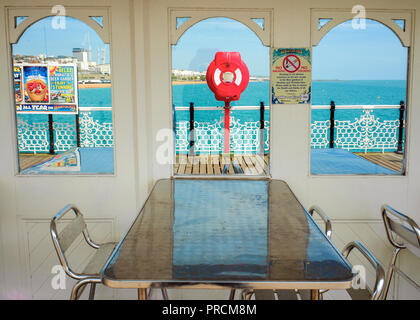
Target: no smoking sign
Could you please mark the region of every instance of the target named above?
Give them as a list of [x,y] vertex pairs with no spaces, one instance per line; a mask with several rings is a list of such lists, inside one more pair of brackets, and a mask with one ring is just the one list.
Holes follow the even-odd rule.
[[295,55],[288,55],[284,58],[283,63],[283,67],[287,72],[292,73],[293,73],[299,70],[301,63],[299,58]]

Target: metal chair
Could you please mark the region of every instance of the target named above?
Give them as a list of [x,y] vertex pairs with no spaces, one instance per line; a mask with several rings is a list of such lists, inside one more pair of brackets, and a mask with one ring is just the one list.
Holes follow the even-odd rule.
[[361,289],[357,289],[353,288],[347,289],[347,292],[353,300],[379,300],[382,295],[384,290],[385,274],[383,266],[381,264],[375,257],[362,243],[358,241],[354,241],[346,245],[342,252],[343,255],[347,260],[350,253],[353,249],[357,249],[369,262],[375,269],[376,273],[375,285],[372,292],[367,288]]
[[[374,289],[372,294],[368,289],[347,289],[347,292],[353,300],[378,300],[380,297],[384,287],[384,270],[381,264],[375,257],[362,243],[358,241],[354,241],[346,245],[342,252],[343,256],[347,259],[349,254],[353,249],[357,249],[371,264],[375,268],[376,272],[376,280]],[[325,223],[325,234],[330,240],[332,236],[332,225],[330,220],[323,210],[317,206],[312,206],[309,210],[310,215],[313,216],[314,213],[317,213]],[[309,290],[297,290],[297,294],[300,295],[301,299],[305,300],[309,298],[310,294]],[[329,290],[320,290],[320,298],[322,299],[324,293]]]
[[395,249],[391,258],[385,283],[385,287],[383,295],[384,301],[387,297],[394,270],[395,271],[410,284],[415,288],[420,291],[420,286],[395,265],[398,255],[403,249],[407,249],[419,258],[420,256],[420,229],[414,220],[387,205],[383,205],[381,209],[383,219],[387,236],[388,239]]
[[[100,273],[104,265],[117,244],[113,242],[101,244],[97,244],[92,241],[89,235],[85,221],[82,214],[76,206],[69,204],[59,211],[55,217],[51,220],[50,229],[53,243],[57,253],[59,260],[67,275],[79,281],[74,286],[71,293],[71,300],[77,300],[80,296],[87,285],[91,284],[90,288],[89,299],[93,300],[97,283],[101,283],[101,278]],[[97,250],[84,269],[82,273],[78,273],[72,270],[67,260],[65,253],[76,239],[81,233],[88,245]],[[75,217],[58,235],[57,231],[57,221],[63,218],[70,211],[74,212]]]
[[322,219],[325,224],[325,230],[324,232],[329,239],[331,239],[332,235],[332,226],[331,221],[329,218],[321,208],[315,205],[313,206],[311,206],[308,212],[313,218],[313,214],[315,213]]
[[[384,269],[382,265],[375,257],[361,242],[357,241],[353,241],[345,246],[342,252],[343,255],[347,260],[350,253],[353,249],[357,249],[369,262],[375,269],[376,273],[375,285],[372,291],[367,288],[358,288],[360,289],[351,288],[346,290],[350,297],[354,300],[379,300],[384,292],[385,274]],[[309,290],[297,291],[297,294],[300,295],[301,300],[308,300],[310,296]],[[320,299],[322,299],[323,294],[329,290],[320,290]]]
[[[347,260],[350,253],[353,249],[357,249],[369,262],[375,269],[376,273],[376,278],[374,288],[372,294],[367,288],[361,289],[355,289],[353,288],[347,289],[347,292],[353,300],[376,300],[380,299],[384,290],[384,286],[385,276],[384,269],[380,262],[375,257],[360,241],[354,241],[346,245],[342,252],[343,255]],[[322,219],[325,224],[325,234],[330,240],[332,236],[332,226],[331,221],[322,209],[317,206],[313,206],[309,209],[309,213],[312,217],[316,213]],[[300,300],[306,300],[310,298],[310,290],[295,290],[296,300],[299,295]],[[283,295],[288,297],[289,299],[293,299],[293,290],[281,290]],[[324,293],[329,290],[320,290],[320,298],[322,299]]]
[[[321,218],[325,225],[325,230],[324,232],[327,237],[331,240],[332,234],[332,224],[330,219],[320,207],[316,205],[314,205],[309,208],[308,213],[313,217],[315,212],[320,218]],[[310,295],[310,290],[297,290],[296,288],[295,292],[297,301],[298,297],[302,300],[306,300],[310,299],[311,293]],[[319,297],[322,301],[323,297],[323,293],[327,292],[329,290],[327,289],[322,289],[318,291],[320,293]],[[287,296],[291,296],[291,292],[286,292]]]
[[[246,289],[241,291],[241,300],[250,300],[255,293],[255,299],[262,300],[273,300],[277,297],[278,300],[298,300],[299,296],[303,301],[310,296],[310,292],[306,290],[256,290]],[[332,233],[332,228],[331,221],[322,209],[315,205],[310,207],[308,211],[312,218],[315,212],[322,220],[325,224],[325,233],[328,238],[331,239]],[[235,289],[232,289],[230,293],[229,299],[233,301],[235,294]],[[320,290],[320,296],[322,299],[322,293],[323,293],[329,290]]]

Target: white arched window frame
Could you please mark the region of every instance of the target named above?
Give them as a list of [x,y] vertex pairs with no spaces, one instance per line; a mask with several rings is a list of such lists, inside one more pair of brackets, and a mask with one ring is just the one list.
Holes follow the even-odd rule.
[[[399,11],[365,9],[367,10],[362,14],[365,19],[374,20],[383,24],[392,30],[400,40],[404,47],[410,47],[412,42],[412,30],[413,12],[409,10]],[[357,19],[362,17],[361,13],[353,13],[351,8],[343,10],[325,9],[311,9],[311,46],[317,46],[322,38],[332,29],[342,23],[356,18]],[[321,27],[319,25],[320,20],[330,20]],[[395,22],[399,20],[404,22],[404,29]]]
[[[271,9],[230,9],[226,8],[220,9],[191,9],[169,8],[170,44],[172,45],[176,45],[181,36],[191,27],[197,23],[205,19],[222,17],[232,19],[242,23],[252,30],[256,34],[263,44],[265,46],[272,46],[272,18],[273,14]],[[179,25],[178,23],[179,19],[184,19],[183,23]],[[255,21],[264,21],[262,26]]]
[[[210,9],[191,9],[169,8],[168,12],[169,26],[169,49],[170,51],[172,46],[177,44],[182,35],[191,27],[204,20],[212,18],[226,18],[234,20],[243,24],[253,31],[260,40],[263,45],[270,48],[270,52],[273,45],[273,9],[240,9],[236,8]],[[271,135],[269,136],[270,141],[269,143],[271,146]],[[270,66],[271,64],[271,53],[270,55]],[[270,109],[270,120],[271,118],[271,107]],[[172,62],[171,60],[170,66],[172,66]],[[170,93],[170,97],[172,97],[172,93]],[[174,157],[175,155],[175,147],[174,149]],[[270,102],[271,100],[271,93],[270,95]],[[171,88],[172,91],[172,86],[168,86]]]
[[[58,16],[74,18],[84,23],[92,28],[98,35],[105,44],[111,45],[110,7],[77,7],[56,5],[58,6],[16,7],[6,7],[6,35],[10,50],[8,50],[9,61],[12,61],[11,51],[12,45],[17,43],[26,30],[39,21],[45,18]],[[13,94],[10,94],[11,105],[15,106],[15,100]],[[10,78],[13,79],[12,72],[12,64],[9,67]],[[17,126],[15,126],[14,137],[17,142]],[[15,169],[15,173],[19,175],[19,164]],[[10,81],[10,92],[13,93],[13,85]],[[115,137],[114,135],[114,150],[117,146]],[[16,124],[16,113],[13,111],[13,115]],[[114,123],[114,113],[112,113],[112,123]],[[114,165],[116,153],[114,151]],[[17,162],[18,164],[18,156],[16,155]],[[114,171],[113,175],[115,175],[115,164]],[[112,91],[112,100],[114,95]],[[113,133],[115,135],[115,130],[114,128]],[[18,152],[16,147],[16,153]]]
[[[409,134],[410,102],[411,80],[411,73],[412,50],[410,50],[413,42],[413,32],[414,10],[388,10],[370,9],[360,12],[361,7],[357,8],[339,9],[311,9],[311,46],[317,46],[323,37],[330,31],[337,26],[347,21],[364,18],[364,19],[373,20],[382,24],[390,29],[398,38],[403,46],[408,48],[407,67],[406,111],[405,124],[405,136],[404,140],[406,141]],[[406,175],[408,171],[407,152],[409,145],[406,145],[404,153],[403,164],[403,175]],[[403,22],[403,27],[397,23],[398,22]],[[309,108],[310,117],[311,119],[311,108]],[[311,125],[309,121],[309,129]]]
[[[63,6],[64,11],[56,6],[50,6],[46,7],[29,7],[21,8],[11,7],[7,8],[7,12],[8,22],[7,20],[8,38],[9,44],[14,44],[18,42],[20,37],[25,31],[25,30],[38,21],[44,18],[63,15],[77,19],[85,23],[95,30],[104,43],[109,44],[110,42],[110,34],[109,30],[110,22],[110,18],[109,9],[105,7],[83,8]],[[25,17],[25,20],[16,25],[16,20],[20,17]],[[94,19],[97,17],[101,17],[102,23],[100,24]]]

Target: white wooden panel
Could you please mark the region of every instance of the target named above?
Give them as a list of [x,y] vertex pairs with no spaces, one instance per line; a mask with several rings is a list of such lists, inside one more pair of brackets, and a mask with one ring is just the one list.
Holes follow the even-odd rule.
[[[21,250],[23,254],[22,258],[26,265],[26,286],[28,291],[28,295],[33,299],[69,299],[72,288],[76,281],[66,276],[66,290],[56,290],[52,288],[51,282],[54,275],[51,271],[53,266],[58,265],[59,261],[52,242],[50,234],[50,221],[46,219],[21,219]],[[70,266],[77,272],[81,272],[96,250],[86,244],[81,234],[70,247],[66,253]],[[86,219],[87,224],[90,235],[94,242],[101,243],[115,241],[114,236],[114,223],[113,219]],[[115,291],[98,284],[95,297],[97,299],[111,299],[115,298]],[[69,221],[64,221],[59,223],[57,227],[60,231]],[[86,289],[82,297],[87,298],[88,290]]]
[[[21,219],[21,248],[24,255],[23,259],[26,264],[26,271],[28,295],[34,299],[68,299],[75,280],[67,278],[66,290],[54,290],[51,286],[52,277],[51,268],[59,263],[50,237],[49,220],[43,219]],[[388,242],[383,228],[382,221],[332,221],[333,231],[332,241],[340,251],[349,242],[358,240],[365,244],[383,265],[386,270],[391,257],[392,247]],[[82,235],[69,247],[68,254],[69,263],[78,271],[82,270],[95,251],[84,243]],[[93,240],[99,243],[114,241],[113,231],[114,225],[112,219],[87,219],[87,226]],[[182,290],[170,289],[169,293],[170,299],[227,299],[230,290]],[[137,299],[137,290],[116,290],[98,285],[96,295],[96,299]],[[418,292],[411,288],[396,276],[397,282],[400,286],[397,291],[399,299],[420,299]],[[411,254],[402,254],[401,265],[408,264],[410,268],[403,268],[418,282],[420,261],[414,267],[415,259]],[[368,285],[371,286],[375,275],[373,270],[359,254],[352,254],[350,260],[353,265],[358,264],[366,266]],[[345,291],[335,290],[325,294],[323,299],[350,299]],[[161,299],[160,290],[153,290],[152,299]],[[395,298],[393,285],[392,283],[388,299]],[[88,290],[84,291],[82,298],[87,298]],[[63,227],[66,223],[60,223],[59,228]],[[324,225],[319,222],[322,229]]]
[[[386,237],[385,231],[382,220],[353,221],[333,220],[332,223],[332,242],[341,252],[345,245],[352,241],[361,241],[374,255],[382,264],[386,272],[393,250]],[[350,261],[352,265],[361,265],[366,267],[367,284],[369,288],[372,288],[375,278],[375,274],[374,270],[369,264],[365,258],[353,251],[350,255]],[[339,290],[332,290],[324,295],[324,299],[345,300],[350,299],[347,293]],[[393,280],[391,284],[390,290],[388,295],[388,299],[394,299],[394,285],[395,281]],[[323,224],[317,220],[317,222],[323,229]]]
[[[420,259],[407,250],[400,253],[399,262],[398,264],[399,268],[418,284],[420,285]],[[406,280],[401,277],[397,275],[396,277],[398,281],[398,299],[405,300],[420,300],[420,292],[406,282]]]

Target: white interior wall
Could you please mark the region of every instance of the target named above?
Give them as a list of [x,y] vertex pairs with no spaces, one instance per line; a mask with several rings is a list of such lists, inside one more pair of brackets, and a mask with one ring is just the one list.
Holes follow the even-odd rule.
[[[112,78],[112,100],[113,104],[115,153],[115,174],[111,176],[55,176],[26,177],[16,175],[17,161],[14,112],[12,104],[10,85],[8,48],[6,44],[5,19],[0,19],[1,38],[0,50],[1,72],[0,118],[1,124],[0,131],[5,134],[0,140],[2,150],[0,172],[0,183],[1,187],[0,198],[2,255],[4,282],[1,287],[5,291],[16,290],[25,291],[25,274],[19,250],[20,246],[19,223],[26,218],[37,219],[52,218],[66,203],[74,203],[79,207],[87,218],[109,218],[115,220],[115,230],[118,239],[125,232],[136,215],[137,203],[141,203],[146,195],[147,184],[144,179],[140,179],[134,173],[139,172],[137,164],[137,141],[135,137],[136,120],[133,116],[137,110],[133,97],[132,74],[131,26],[129,16],[129,1],[90,1],[91,6],[109,6],[111,13],[111,56]],[[5,17],[5,6],[30,7],[34,5],[32,1],[1,1],[2,17]],[[86,6],[86,1],[68,1],[61,4],[79,7]],[[57,4],[53,1],[38,1],[36,5],[50,7]]]
[[[2,150],[0,172],[0,210],[1,286],[4,291],[17,288],[26,289],[22,275],[26,274],[22,267],[21,238],[19,224],[24,219],[43,219],[52,217],[66,203],[75,202],[89,218],[109,218],[114,220],[116,241],[125,232],[141,206],[154,181],[171,176],[171,165],[159,165],[154,157],[160,144],[155,138],[158,130],[171,128],[171,51],[169,41],[169,25],[168,8],[226,8],[226,1],[186,0],[182,1],[168,0],[131,1],[127,0],[89,0],[89,7],[100,6],[110,7],[111,16],[111,40],[114,128],[116,159],[114,176],[79,177],[21,177],[16,175],[16,151],[15,126],[12,101],[5,19],[0,19],[0,85],[2,89],[0,97],[0,150]],[[295,105],[273,106],[271,113],[271,178],[286,180],[302,203],[307,207],[314,204],[321,206],[333,220],[340,221],[380,220],[380,206],[386,202],[420,222],[419,200],[420,180],[420,150],[414,146],[420,145],[420,107],[415,104],[420,99],[420,93],[409,89],[408,104],[407,175],[398,177],[370,176],[310,176],[309,171],[310,129],[310,105]],[[273,10],[273,29],[272,39],[274,47],[310,47],[310,8],[346,8],[350,10],[355,1],[347,0],[290,1],[260,0],[258,4],[251,0],[229,1],[228,7],[242,9],[259,7]],[[368,9],[415,9],[410,86],[415,89],[420,81],[420,51],[415,51],[415,46],[420,40],[420,24],[416,24],[420,3],[414,0],[401,0],[397,3],[392,0],[357,1]],[[0,0],[0,9],[4,18],[6,6],[34,6],[33,1],[19,0]],[[403,261],[410,266],[410,275],[420,282],[419,263],[416,259],[407,255]],[[79,0],[63,0],[63,6],[86,6],[86,2]],[[367,244],[374,252],[384,245],[377,240],[369,239]],[[46,0],[37,0],[37,6],[53,6],[57,2]],[[403,297],[407,289],[402,283],[397,296]]]

